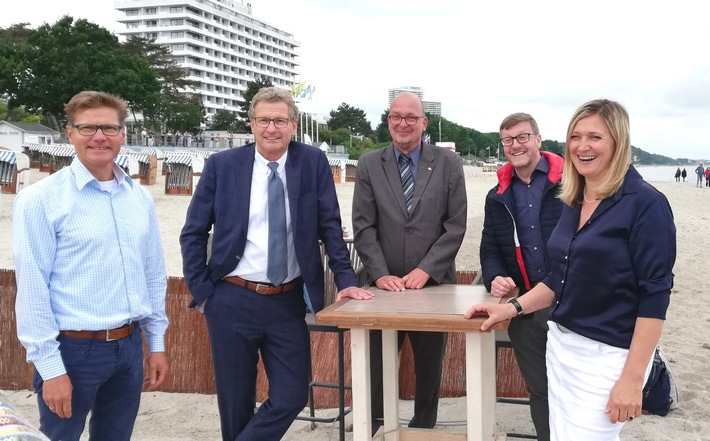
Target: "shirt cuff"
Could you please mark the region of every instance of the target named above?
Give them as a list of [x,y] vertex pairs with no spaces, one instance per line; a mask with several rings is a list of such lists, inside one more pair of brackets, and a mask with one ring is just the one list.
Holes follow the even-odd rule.
[[146,339],[148,347],[150,353],[157,352],[165,352],[164,335],[146,335]]
[[66,374],[66,370],[61,357],[57,350],[57,355],[41,361],[35,361],[34,365],[42,379],[46,381],[60,376]]

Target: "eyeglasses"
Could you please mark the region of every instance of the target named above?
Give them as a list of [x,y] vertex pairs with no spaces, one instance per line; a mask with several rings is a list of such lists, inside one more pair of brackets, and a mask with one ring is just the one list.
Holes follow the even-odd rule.
[[391,123],[395,125],[398,125],[404,120],[406,124],[410,126],[416,124],[418,120],[422,118],[427,118],[424,116],[408,116],[404,117],[399,115],[388,115],[388,118]]
[[123,127],[122,125],[113,125],[109,124],[103,125],[79,124],[72,124],[71,127],[76,129],[80,135],[87,136],[93,136],[100,129],[105,136],[117,136],[121,131]]
[[272,121],[276,128],[286,128],[291,120],[287,118],[274,118],[274,119],[263,117],[256,118],[252,118],[252,120],[258,128],[259,127],[264,128],[268,127]]
[[512,146],[515,140],[517,140],[519,144],[523,144],[529,141],[530,137],[538,134],[528,133],[523,133],[513,137],[509,137],[501,138],[500,141],[503,146]]

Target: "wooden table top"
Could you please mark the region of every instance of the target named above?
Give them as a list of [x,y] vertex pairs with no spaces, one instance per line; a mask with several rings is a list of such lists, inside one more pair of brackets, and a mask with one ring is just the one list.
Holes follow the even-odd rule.
[[[497,298],[490,295],[483,285],[470,285],[449,284],[429,287],[419,290],[408,290],[404,292],[393,292],[372,288],[368,288],[375,296],[372,300],[362,300],[344,299],[333,304],[316,314],[316,323],[332,324],[345,328],[387,329],[450,332],[467,332],[478,331],[486,317],[477,317],[467,320],[462,315],[474,304],[485,302],[504,303],[508,298]],[[510,320],[494,324],[491,329],[507,329]]]

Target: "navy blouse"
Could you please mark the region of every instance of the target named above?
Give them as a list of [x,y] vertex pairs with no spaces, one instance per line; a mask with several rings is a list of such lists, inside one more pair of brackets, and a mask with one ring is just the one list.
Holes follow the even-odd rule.
[[673,267],[676,255],[676,231],[670,206],[664,195],[642,179],[638,172],[631,165],[619,191],[602,201],[586,223],[578,230],[581,204],[571,207],[565,205],[559,223],[552,233],[548,245],[550,272],[543,282],[556,293],[550,309],[550,319],[583,336],[620,348],[630,348],[637,317],[665,319],[673,283]]

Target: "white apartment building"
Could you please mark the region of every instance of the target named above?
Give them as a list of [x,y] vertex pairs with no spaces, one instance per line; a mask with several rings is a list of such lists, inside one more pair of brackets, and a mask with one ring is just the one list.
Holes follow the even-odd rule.
[[409,86],[404,86],[402,87],[388,89],[388,105],[390,105],[396,96],[404,92],[408,92],[413,94],[417,96],[422,101],[424,108],[424,112],[429,114],[441,116],[441,102],[426,101],[423,99],[424,95],[423,89],[419,87]]
[[157,43],[168,46],[179,65],[189,70],[189,79],[199,82],[198,89],[190,92],[201,93],[208,120],[220,109],[235,111],[239,109],[237,102],[242,96],[248,82],[260,77],[268,78],[277,87],[291,90],[297,71],[297,49],[300,45],[291,34],[253,16],[251,5],[229,0],[115,0],[114,7],[125,15],[117,20],[126,27],[117,33],[123,36],[136,35],[153,40]]

